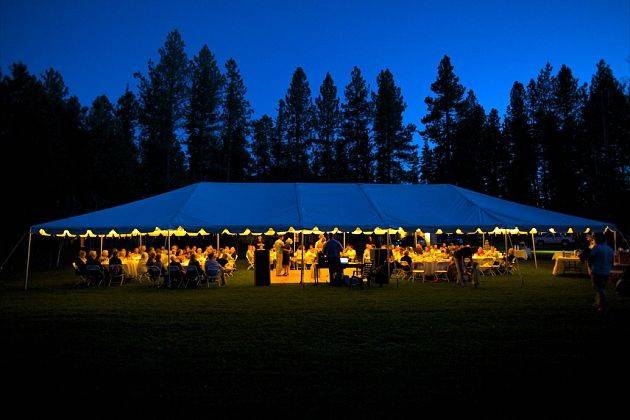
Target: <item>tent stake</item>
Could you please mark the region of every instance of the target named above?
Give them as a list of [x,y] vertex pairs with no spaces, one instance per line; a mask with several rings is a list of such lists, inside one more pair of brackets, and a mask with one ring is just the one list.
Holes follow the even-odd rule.
[[535,266],[536,270],[538,268],[537,263],[536,248],[535,246],[534,233],[531,233],[532,243],[533,250],[533,254]]
[[30,229],[29,230],[29,236],[28,240],[27,257],[26,265],[25,282],[25,292],[28,288],[29,271],[30,265],[31,245],[32,237],[32,233]]

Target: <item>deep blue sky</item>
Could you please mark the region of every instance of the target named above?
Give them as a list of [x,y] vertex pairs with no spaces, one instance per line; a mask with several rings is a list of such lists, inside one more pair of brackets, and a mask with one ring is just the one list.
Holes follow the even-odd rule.
[[331,72],[341,93],[353,66],[358,64],[373,88],[378,70],[389,67],[401,87],[408,106],[405,121],[418,123],[425,110],[423,101],[436,74],[436,67],[443,54],[450,54],[457,73],[466,87],[474,89],[485,109],[496,107],[503,113],[507,103],[509,90],[514,80],[527,81],[549,60],[557,70],[562,63],[568,64],[582,81],[589,81],[598,59],[603,58],[610,64],[618,77],[627,80],[630,73],[630,1],[492,1],[480,2],[458,1],[264,1],[127,1],[28,1],[0,0],[0,65],[5,74],[11,61],[23,61],[37,74],[51,66],[61,71],[71,91],[87,106],[97,95],[105,93],[114,100],[128,84],[135,87],[134,71],[145,71],[147,60],[155,57],[169,30],[179,28],[191,57],[206,42],[222,64],[230,56],[237,60],[248,88],[248,96],[257,116],[266,113],[274,114],[278,99],[284,96],[293,70],[298,66],[304,67],[315,95],[327,70]]

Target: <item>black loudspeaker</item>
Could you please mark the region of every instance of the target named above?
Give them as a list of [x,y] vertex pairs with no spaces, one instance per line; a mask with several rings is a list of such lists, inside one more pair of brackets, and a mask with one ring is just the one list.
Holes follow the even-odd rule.
[[270,286],[270,263],[269,250],[256,250],[254,258],[254,280],[255,286]]
[[373,265],[373,269],[375,273],[375,283],[380,285],[389,283],[389,274],[387,268],[387,250],[385,249],[376,248],[371,250],[371,261]]

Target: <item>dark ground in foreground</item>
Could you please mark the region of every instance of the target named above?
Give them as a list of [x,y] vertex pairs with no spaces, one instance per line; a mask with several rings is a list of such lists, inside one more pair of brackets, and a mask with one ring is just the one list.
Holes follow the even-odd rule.
[[615,296],[609,286],[612,310],[605,318],[593,311],[591,283],[582,278],[552,278],[548,261],[537,272],[527,265],[522,266],[524,288],[518,276],[483,278],[479,290],[447,284],[400,284],[360,291],[309,286],[279,285],[268,288],[252,288],[251,272],[240,271],[225,289],[160,290],[132,284],[119,288],[80,291],[67,286],[74,279],[70,273],[35,273],[31,290],[25,293],[8,281],[0,289],[0,324],[4,354],[0,363],[4,381],[10,387],[6,402],[29,401],[21,410],[74,412],[88,406],[87,417],[129,414],[165,416],[199,413],[206,417],[220,413],[243,414],[248,410],[272,411],[281,416],[350,415],[368,417],[422,413],[434,410],[444,413],[462,409],[486,416],[516,417],[530,411],[542,415],[596,408],[600,401],[618,402],[629,377],[627,338],[630,331],[630,299]]

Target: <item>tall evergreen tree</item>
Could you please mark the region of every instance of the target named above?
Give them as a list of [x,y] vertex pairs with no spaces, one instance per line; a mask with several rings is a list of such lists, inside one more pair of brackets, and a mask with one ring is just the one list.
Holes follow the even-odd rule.
[[550,153],[550,148],[554,138],[557,134],[557,127],[558,123],[554,110],[554,102],[553,95],[555,84],[555,78],[552,73],[552,66],[548,63],[539,73],[536,80],[531,80],[528,85],[528,111],[531,125],[533,141],[537,148],[537,159],[538,163],[536,180],[537,190],[536,196],[537,202],[536,204],[543,207],[548,207],[550,200],[550,195],[551,173],[549,169],[549,162],[547,159]]
[[417,146],[412,143],[412,136],[415,129],[414,125],[403,126],[402,115],[406,107],[400,89],[395,83],[392,73],[387,69],[380,72],[377,78],[378,93],[373,94],[374,109],[374,141],[378,158],[376,166],[376,181],[380,183],[417,182],[417,179],[411,179],[416,175],[413,167],[417,162]]
[[320,88],[320,94],[315,100],[315,113],[314,126],[316,134],[313,155],[313,175],[317,178],[323,181],[341,181],[347,168],[338,162],[339,158],[344,159],[346,151],[338,145],[338,136],[340,124],[340,112],[339,99],[337,95],[337,89],[330,74],[327,72]]
[[185,174],[184,159],[178,132],[183,125],[189,89],[189,65],[184,48],[184,43],[178,31],[174,30],[168,34],[165,44],[159,51],[160,61],[156,64],[149,60],[147,75],[135,74],[139,80],[140,123],[141,127],[140,150],[145,175],[146,189],[147,193],[156,193],[178,186],[182,183]]
[[286,137],[287,128],[286,105],[282,98],[278,103],[277,115],[274,124],[273,134],[271,146],[271,180],[278,181],[286,180],[288,172],[286,162],[288,156],[287,152]]
[[222,148],[221,156],[224,163],[224,170],[223,181],[241,181],[245,179],[250,156],[249,157],[247,137],[250,131],[250,122],[252,111],[249,103],[245,97],[246,88],[234,59],[229,59],[226,63],[226,89],[222,117],[223,126],[221,134]]
[[617,80],[608,64],[600,60],[591,81],[583,113],[586,142],[582,148],[582,154],[588,157],[589,162],[584,167],[584,193],[591,216],[615,221],[627,227],[627,216],[629,212],[630,194],[630,176],[628,172],[630,168],[630,97],[624,93],[624,86]]
[[434,178],[434,174],[435,170],[433,158],[433,152],[429,145],[429,141],[424,137],[420,161],[420,183],[432,183]]
[[554,112],[557,123],[557,132],[546,149],[547,154],[545,158],[548,163],[548,183],[550,203],[550,207],[556,210],[570,212],[579,211],[578,198],[582,167],[579,160],[578,151],[578,144],[581,140],[582,124],[581,120],[586,92],[584,86],[580,87],[577,80],[567,66],[562,65],[555,79],[553,94]]
[[251,174],[257,180],[269,180],[273,179],[273,158],[272,149],[275,135],[273,119],[265,114],[260,119],[253,121],[253,138],[251,148],[252,155],[251,168]]
[[510,92],[510,98],[504,123],[504,129],[506,141],[508,145],[509,161],[506,192],[509,199],[533,205],[536,201],[537,154],[536,147],[531,137],[527,105],[527,100],[525,88],[520,82],[515,81]]
[[457,123],[457,112],[462,103],[465,90],[455,73],[449,57],[445,55],[441,60],[438,67],[438,73],[436,81],[431,84],[431,89],[436,97],[426,97],[425,102],[427,106],[428,112],[421,120],[426,129],[421,134],[434,144],[433,154],[436,164],[434,177],[436,182],[444,182],[451,183],[455,181],[452,171],[455,166],[453,162],[453,152]]
[[456,123],[450,147],[452,166],[450,170],[451,182],[462,187],[484,191],[489,169],[485,164],[487,150],[481,146],[484,140],[484,130],[486,122],[485,110],[479,103],[473,91],[469,90],[465,98],[458,106],[455,116]]
[[221,105],[224,80],[214,56],[206,44],[205,44],[191,62],[191,86],[190,103],[188,108],[186,124],[189,171],[190,178],[193,182],[222,179],[221,174],[222,163],[220,157],[220,151]]
[[509,161],[508,148],[501,129],[501,123],[498,111],[493,107],[488,114],[486,120],[483,130],[483,139],[481,143],[481,156],[480,167],[484,167],[484,192],[490,195],[501,197],[506,197],[506,174],[508,169]]
[[341,129],[342,143],[348,155],[353,157],[348,163],[348,180],[353,180],[359,182],[371,182],[373,178],[373,147],[370,137],[370,123],[372,116],[372,108],[369,97],[369,90],[359,68],[355,66],[351,73],[351,79],[344,91],[345,101],[342,106],[342,125]]
[[[89,155],[91,159],[90,163],[93,169],[92,180],[99,187],[97,191],[92,191],[92,206],[96,208],[110,206],[116,198],[118,190],[121,185],[126,185],[126,174],[119,170],[115,157],[116,139],[116,117],[114,107],[105,95],[99,95],[93,102],[86,119],[86,126],[88,131],[90,151]],[[111,167],[117,167],[113,172]]]
[[124,192],[121,192],[116,201],[123,202],[128,201],[136,197],[140,194],[140,185],[141,174],[138,168],[138,158],[137,131],[139,106],[135,95],[127,87],[125,91],[116,102],[115,113],[116,120],[115,124],[116,154],[114,158],[120,171],[125,175],[126,179],[123,183],[127,186]]
[[284,101],[285,105],[283,118],[285,118],[286,130],[286,151],[290,159],[286,160],[287,180],[293,180],[300,181],[310,179],[309,154],[313,132],[313,116],[314,112],[311,97],[311,91],[304,70],[299,66],[293,74],[291,82]]

